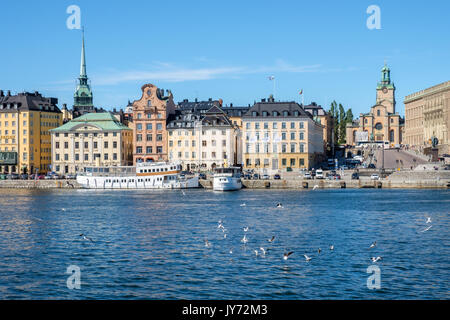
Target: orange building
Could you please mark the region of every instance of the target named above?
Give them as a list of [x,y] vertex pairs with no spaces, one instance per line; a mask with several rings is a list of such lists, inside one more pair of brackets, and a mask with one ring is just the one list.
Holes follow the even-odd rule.
[[176,106],[173,101],[173,96],[170,90],[167,90],[165,95],[164,89],[159,89],[152,84],[147,84],[142,87],[142,98],[133,102],[133,141],[134,145],[133,160],[134,165],[138,162],[164,161],[168,161],[168,148],[166,124],[169,116],[175,113]]

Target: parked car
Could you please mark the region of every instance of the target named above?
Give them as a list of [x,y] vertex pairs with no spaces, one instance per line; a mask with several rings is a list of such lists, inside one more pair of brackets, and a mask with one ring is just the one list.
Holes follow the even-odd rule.
[[275,174],[274,177],[275,180],[280,180],[281,178],[282,177],[278,174]]
[[53,174],[52,176],[51,174],[52,179],[60,179],[60,176],[57,174]]
[[376,168],[375,164],[372,163],[368,165],[368,168],[371,169],[376,169]]
[[357,172],[353,172],[355,173],[352,173],[351,179],[354,180],[359,180],[359,174]]
[[315,178],[318,179],[324,179],[324,177],[323,170],[319,169],[315,171],[317,172],[316,173]]
[[7,177],[8,180],[15,180],[19,179],[19,175],[15,173],[10,173],[12,174],[8,174]]
[[65,179],[76,179],[76,175],[72,174],[67,174],[65,177]]
[[21,174],[20,177],[20,179],[24,180],[28,180],[28,174]]
[[256,180],[260,179],[260,175],[257,173],[253,174],[253,177],[252,178]]
[[270,176],[267,174],[263,174],[263,175],[261,179],[268,180],[266,179],[270,179]]
[[372,174],[371,176],[371,180],[379,180],[380,179],[378,174]]
[[341,178],[340,174],[336,174],[333,178],[335,179],[333,180],[341,180]]
[[45,175],[44,178],[45,180],[49,180],[52,179],[52,175]]
[[312,175],[308,172],[306,172],[303,176],[304,179],[308,180],[312,179]]
[[243,177],[244,180],[251,180],[252,177],[251,174],[244,174]]
[[0,180],[6,180],[7,176],[6,174],[0,174]]

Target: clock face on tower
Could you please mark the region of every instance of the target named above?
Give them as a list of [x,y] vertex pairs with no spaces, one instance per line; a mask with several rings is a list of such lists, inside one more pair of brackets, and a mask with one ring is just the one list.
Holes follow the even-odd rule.
[[384,93],[386,94],[388,91],[389,90],[385,87],[384,86],[382,90],[383,92]]

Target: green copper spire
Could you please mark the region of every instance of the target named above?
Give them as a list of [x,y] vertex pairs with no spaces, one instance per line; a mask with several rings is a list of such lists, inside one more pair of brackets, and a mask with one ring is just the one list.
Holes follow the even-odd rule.
[[80,75],[78,79],[78,83],[77,88],[74,94],[74,112],[81,114],[88,113],[86,112],[91,112],[94,110],[93,101],[93,96],[88,80],[86,69],[85,43],[84,33],[84,29],[83,27],[82,36],[82,45],[81,56],[80,71]]
[[381,80],[378,84],[377,88],[380,89],[385,88],[383,87],[390,88],[395,88],[394,84],[395,83],[391,82],[390,74],[390,70],[385,61],[385,64],[381,71]]

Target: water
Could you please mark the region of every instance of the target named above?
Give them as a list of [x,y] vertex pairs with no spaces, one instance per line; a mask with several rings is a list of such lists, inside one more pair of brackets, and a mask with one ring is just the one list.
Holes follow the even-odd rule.
[[[218,193],[202,190],[170,191],[122,191],[58,190],[54,191],[0,190],[0,299],[449,299],[450,270],[449,233],[450,192],[446,190],[347,190],[308,191],[245,190],[229,193]],[[381,256],[382,260],[377,263],[381,271],[381,290],[367,289],[367,270],[372,256]],[[66,271],[71,264],[81,267],[81,290],[68,290],[66,282],[69,276]],[[253,253],[261,246],[270,249],[265,257]],[[241,243],[245,226],[249,227],[247,234],[249,241],[245,246]],[[227,239],[217,227],[219,218],[227,230]],[[285,250],[294,252],[286,262],[281,258]],[[95,242],[82,240],[80,233],[88,234]],[[432,218],[431,229],[422,233],[429,225],[425,222],[428,216]],[[303,257],[305,253],[313,258],[308,264]],[[283,203],[284,209],[274,208],[278,201]],[[276,239],[272,245],[266,240],[274,235]],[[374,240],[378,245],[373,249],[367,249]],[[211,243],[211,248],[205,248],[205,238]],[[334,251],[329,250],[330,243],[336,247]]]

